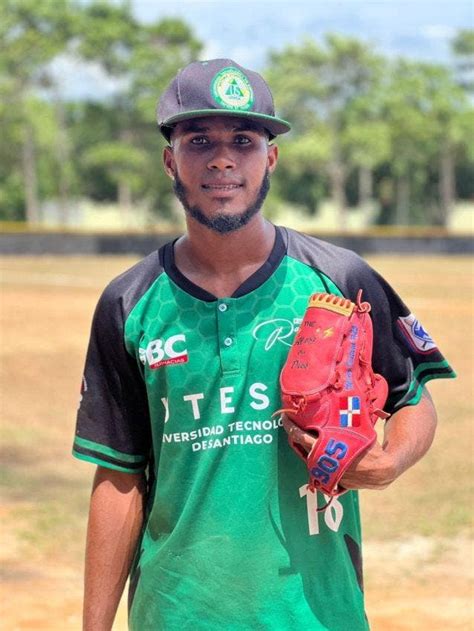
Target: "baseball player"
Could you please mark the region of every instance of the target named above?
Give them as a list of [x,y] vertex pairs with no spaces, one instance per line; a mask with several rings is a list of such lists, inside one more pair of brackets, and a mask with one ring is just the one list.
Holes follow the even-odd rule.
[[[109,630],[129,575],[129,629],[140,631],[191,629],[214,631],[325,629],[333,631],[368,629],[363,596],[358,489],[383,489],[424,455],[433,440],[437,415],[423,384],[430,379],[455,375],[430,337],[388,284],[356,254],[264,220],[261,211],[278,158],[277,136],[290,130],[289,124],[275,115],[271,92],[260,75],[226,58],[192,63],[179,72],[161,98],[157,113],[159,128],[169,143],[164,152],[164,167],[185,210],[187,231],[109,283],[96,308],[87,357],[73,454],[97,465],[90,506],[85,573],[84,630]],[[328,503],[322,493],[308,489],[308,471],[289,446],[281,418],[272,415],[280,406],[279,375],[313,292],[325,292],[354,299],[360,288],[371,305],[375,344],[372,365],[389,383],[384,445],[376,443],[341,479],[346,491],[321,512],[317,510]],[[309,450],[315,438],[301,430],[292,437]]]

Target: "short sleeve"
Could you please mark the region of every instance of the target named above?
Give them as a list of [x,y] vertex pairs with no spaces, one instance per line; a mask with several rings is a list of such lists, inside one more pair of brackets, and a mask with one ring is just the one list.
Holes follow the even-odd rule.
[[123,472],[134,473],[144,470],[147,465],[151,448],[149,412],[145,385],[139,364],[126,350],[124,338],[124,321],[125,317],[122,298],[110,284],[99,300],[93,320],[82,383],[80,405],[77,416],[76,431],[73,448],[73,455],[80,459]]
[[384,278],[360,259],[363,268],[359,284],[363,291],[363,299],[370,303],[374,331],[373,362],[374,371],[383,375],[389,384],[389,396],[385,409],[390,413],[407,405],[414,405],[419,402],[424,384],[430,380],[441,378],[454,378],[456,374],[442,354],[435,342],[419,321]]
[[355,252],[285,228],[289,255],[306,264],[324,275],[337,287],[341,294],[355,302],[360,288],[363,292],[362,299],[370,303],[374,334],[372,363],[375,372],[384,376],[388,383],[389,389],[388,399],[384,409],[391,413],[404,406],[417,404],[421,397],[423,386],[429,380],[440,378],[451,378],[457,376],[429,334],[385,279]]

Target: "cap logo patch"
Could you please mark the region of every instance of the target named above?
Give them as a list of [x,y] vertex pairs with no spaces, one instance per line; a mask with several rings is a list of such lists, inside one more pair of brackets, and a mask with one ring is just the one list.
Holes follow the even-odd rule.
[[228,67],[221,70],[213,79],[211,85],[211,93],[214,100],[221,106],[227,109],[240,110],[247,110],[251,108],[254,102],[254,94],[249,80],[244,73],[234,67]]

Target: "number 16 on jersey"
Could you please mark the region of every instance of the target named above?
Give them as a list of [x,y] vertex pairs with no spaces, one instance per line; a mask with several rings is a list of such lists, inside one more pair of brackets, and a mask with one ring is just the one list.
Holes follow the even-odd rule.
[[307,484],[303,484],[299,489],[300,498],[306,497],[308,525],[309,535],[318,535],[320,532],[320,516],[324,515],[324,520],[328,528],[335,532],[339,529],[343,516],[343,507],[337,497],[333,497],[331,502],[327,508],[322,512],[317,512],[317,493],[309,489]]

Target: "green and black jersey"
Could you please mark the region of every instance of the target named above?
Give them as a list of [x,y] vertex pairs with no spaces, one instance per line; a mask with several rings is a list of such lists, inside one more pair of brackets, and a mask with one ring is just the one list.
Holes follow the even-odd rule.
[[328,291],[355,300],[358,289],[372,306],[375,339],[373,363],[375,371],[384,375],[390,385],[388,412],[418,402],[423,384],[430,379],[455,376],[433,341],[389,285],[356,254],[285,228],[277,228],[274,247],[266,263],[229,298],[218,299],[184,277],[175,265],[171,242],[114,280],[104,291],[95,313],[85,370],[74,448],[75,456],[123,472],[147,471],[150,483],[147,517],[130,584],[130,628],[137,631],[180,630],[232,631],[305,629],[356,630],[368,628],[364,611],[360,547],[361,539],[357,493],[351,491],[334,500],[324,512],[315,511],[326,499],[307,490],[308,475],[305,466],[289,447],[285,432],[272,414],[280,407],[278,376],[305,311],[310,293]]

